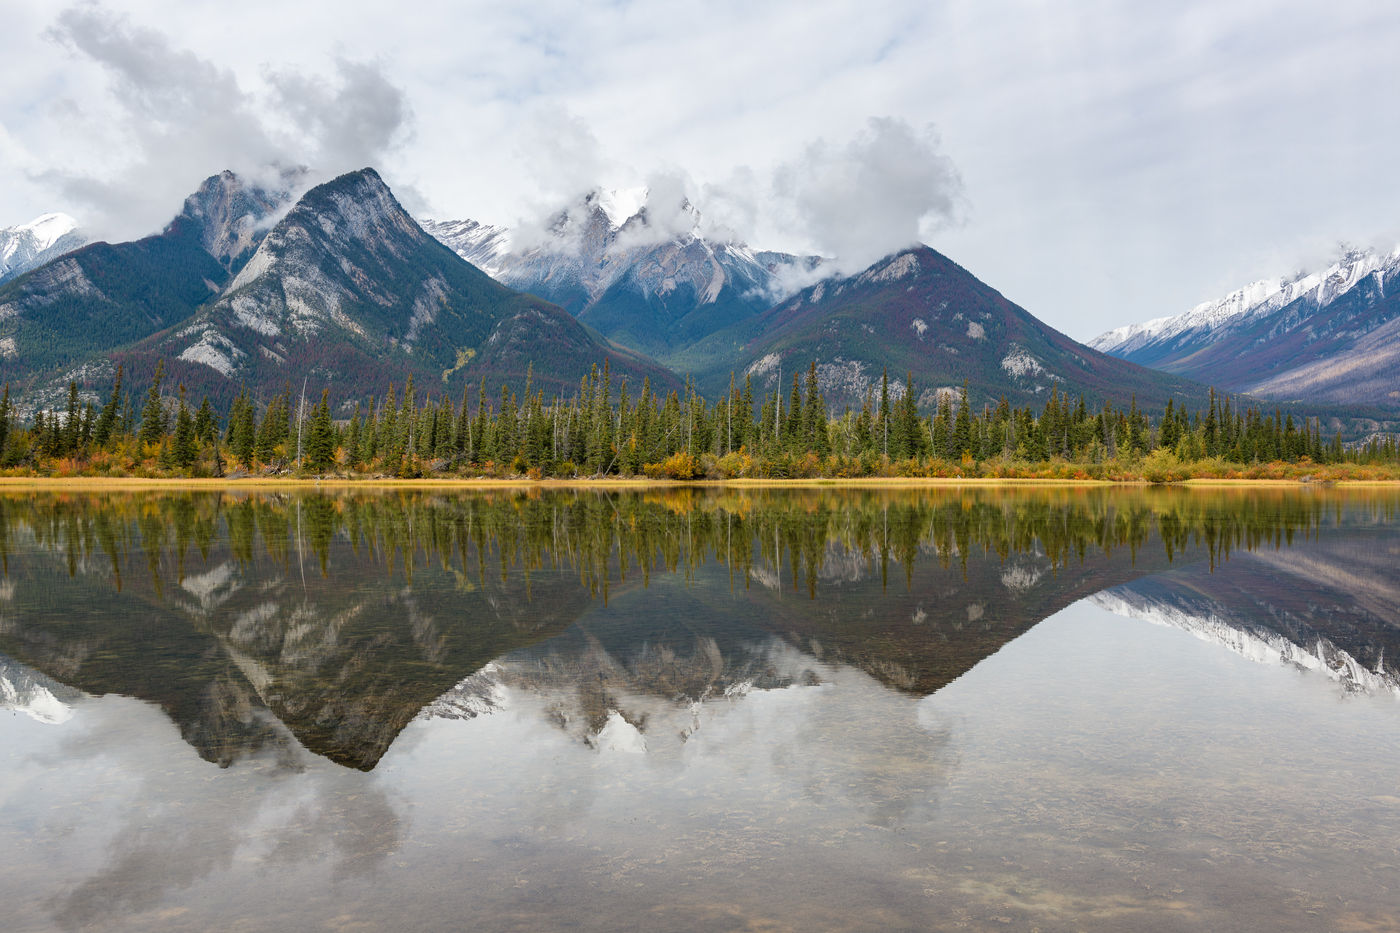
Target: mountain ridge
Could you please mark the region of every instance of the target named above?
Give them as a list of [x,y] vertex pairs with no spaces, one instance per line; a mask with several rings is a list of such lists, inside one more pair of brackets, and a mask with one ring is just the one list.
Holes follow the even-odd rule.
[[483,377],[523,384],[534,363],[535,388],[566,393],[591,366],[609,358],[620,374],[674,385],[671,374],[635,354],[606,344],[559,308],[494,281],[426,233],[402,207],[377,172],[368,168],[345,174],[308,190],[271,229],[217,297],[175,328],[135,345],[126,355],[141,368],[153,367],[155,357],[172,360],[171,377],[218,396],[231,395],[235,381],[264,387],[284,384],[296,375],[307,375],[347,404],[385,390],[384,370],[451,385],[453,393]]
[[1140,405],[1161,405],[1170,397],[1191,403],[1205,399],[1204,386],[1118,361],[1081,345],[1042,322],[935,249],[922,245],[896,252],[853,276],[828,278],[806,288],[762,314],[717,333],[696,345],[683,360],[704,386],[716,389],[727,383],[730,373],[751,376],[765,389],[776,384],[776,370],[791,373],[815,360],[820,387],[830,403],[861,405],[867,392],[877,390],[886,369],[896,396],[902,391],[906,374],[912,374],[922,408],[936,405],[940,394],[957,393],[967,381],[973,405],[994,404],[1004,396],[1015,406],[1045,401],[1053,387],[1097,405],[1109,400],[1126,405],[1135,397]]
[[1209,377],[1223,388],[1286,401],[1342,405],[1367,404],[1400,411],[1400,389],[1392,375],[1400,364],[1400,250],[1349,250],[1324,269],[1286,279],[1265,279],[1236,290],[1215,301],[1201,303],[1185,313],[1114,329],[1092,340],[1088,345],[1117,357],[1191,378]]
[[0,359],[19,390],[39,395],[40,401],[66,393],[68,379],[84,382],[110,380],[114,370],[109,354],[177,323],[214,295],[239,268],[263,233],[259,223],[276,211],[290,194],[248,185],[229,171],[207,178],[160,233],[124,243],[90,243],[0,285]]
[[644,189],[617,192],[599,188],[548,219],[546,235],[536,242],[518,243],[511,230],[470,220],[425,222],[425,228],[459,254],[503,283],[553,301],[608,338],[668,362],[670,356],[714,331],[762,312],[786,292],[782,277],[812,269],[820,260],[773,251],[755,250],[728,237],[707,236],[698,210],[684,200],[664,220],[657,220]]

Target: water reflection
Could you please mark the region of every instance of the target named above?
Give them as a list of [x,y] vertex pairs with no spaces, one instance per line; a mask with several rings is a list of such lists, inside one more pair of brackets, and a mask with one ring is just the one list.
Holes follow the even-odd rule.
[[[355,782],[356,773],[305,755],[290,763],[278,755],[252,754],[215,782],[193,780],[176,741],[152,721],[161,715],[151,707],[110,696],[85,704],[84,721],[46,752],[14,759],[10,766],[22,775],[32,771],[64,776],[61,784],[97,789],[93,797],[77,793],[53,812],[39,815],[44,837],[12,851],[26,851],[26,858],[8,860],[6,868],[23,890],[26,874],[35,873],[28,890],[52,890],[43,907],[62,929],[107,929],[120,917],[145,918],[145,927],[168,924],[179,912],[161,908],[191,889],[237,872],[241,864],[256,862],[265,877],[311,860],[338,881],[369,876],[401,845],[409,820],[383,787]],[[50,840],[62,840],[74,846],[62,865],[44,865],[40,852]],[[55,888],[42,874],[68,875],[76,869],[77,881]]]
[[1175,627],[1261,663],[1279,663],[1331,677],[1345,693],[1400,693],[1400,539],[1380,526],[1353,524],[1344,531],[1324,529],[1307,547],[1236,554],[1227,573],[1215,573],[1195,564],[1107,589],[1093,597],[1095,603],[1115,613]]
[[[645,744],[644,734],[697,703],[759,687],[820,684],[829,664],[856,666],[890,687],[919,697],[936,691],[1049,615],[1109,587],[1101,602],[1142,615],[1169,602],[1188,616],[1183,595],[1242,608],[1253,626],[1274,591],[1262,578],[1292,571],[1314,583],[1288,587],[1272,611],[1277,635],[1295,645],[1315,645],[1321,623],[1361,669],[1383,672],[1396,602],[1385,554],[1358,543],[1339,549],[1322,541],[1339,526],[1386,522],[1396,505],[1388,495],[1069,490],[888,493],[679,491],[659,493],[434,493],[44,495],[0,498],[0,651],[78,692],[133,696],[160,705],[203,758],[221,764],[267,749],[289,762],[295,745],[347,766],[370,770],[415,715],[462,715],[489,710],[503,682],[555,696],[548,715],[582,741]],[[618,603],[637,605],[622,628],[577,627],[592,610]],[[1318,585],[1357,608],[1313,623]],[[774,639],[799,650],[803,664],[775,666]],[[1213,574],[1228,559],[1236,573]]]
[[[1382,878],[1400,837],[1400,736],[1391,702],[1318,703],[1313,689],[1388,692],[1397,681],[1397,496],[1382,491],[987,490],[852,493],[818,489],[795,492],[210,494],[0,497],[0,699],[13,758],[0,773],[0,889],[14,929],[387,928],[474,925],[486,929],[975,928],[1224,928],[1242,916],[1272,928],[1314,929],[1323,903],[1361,924],[1393,921]],[[1092,609],[1086,596],[1115,612],[1169,625],[1136,625]],[[1277,660],[1311,672],[1284,684]]]

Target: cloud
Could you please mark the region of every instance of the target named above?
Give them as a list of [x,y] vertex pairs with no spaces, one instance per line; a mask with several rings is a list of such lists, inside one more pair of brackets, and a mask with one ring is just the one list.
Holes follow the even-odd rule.
[[533,182],[534,194],[523,200],[520,214],[511,230],[516,248],[539,246],[550,248],[571,248],[576,245],[570,238],[556,238],[561,211],[576,221],[584,216],[586,194],[594,190],[609,173],[609,163],[592,131],[584,121],[560,107],[542,106],[529,113],[520,131],[520,142],[516,150],[517,161]]
[[790,215],[789,223],[821,253],[835,259],[830,269],[846,274],[861,270],[891,252],[918,243],[925,232],[960,222],[965,201],[961,176],[949,158],[942,153],[939,138],[931,126],[919,131],[901,119],[871,117],[865,130],[846,142],[834,144],[823,139],[809,145],[798,159],[780,165],[774,176],[776,206]]
[[271,72],[268,79],[285,114],[301,128],[307,161],[321,170],[332,174],[372,165],[399,142],[412,116],[404,93],[387,79],[379,65],[351,61],[338,56],[335,63],[338,84],[290,70]]
[[85,226],[96,235],[116,239],[142,235],[161,228],[202,179],[224,168],[258,179],[273,179],[279,167],[305,165],[314,168],[307,181],[378,162],[402,141],[411,116],[404,94],[389,81],[379,65],[336,58],[332,80],[289,70],[266,70],[262,95],[242,86],[233,71],[173,45],[164,33],[137,25],[97,4],[64,9],[47,35],[105,73],[110,101],[102,108],[116,120],[123,145],[110,159],[117,167],[106,171],[50,169],[37,175],[81,206]]
[[[741,166],[722,180],[700,183],[680,169],[659,170],[645,176],[643,204],[646,225],[632,225],[618,237],[615,248],[629,250],[698,233],[710,241],[767,246],[776,241],[798,252],[813,252],[828,259],[819,265],[786,267],[775,280],[774,301],[832,274],[850,275],[963,219],[966,200],[961,176],[931,125],[919,130],[901,119],[869,118],[862,129],[843,142],[815,139],[765,173]],[[625,179],[622,187],[631,187],[639,175],[606,158],[596,136],[580,118],[554,111],[555,131],[542,131],[529,157],[540,191],[567,192],[567,197],[535,203],[536,211],[513,229],[514,249],[543,248],[560,254],[577,254],[596,192],[609,177]]]
[[[1054,326],[1081,339],[1134,319],[1177,312],[1264,275],[1286,273],[1339,239],[1394,232],[1400,197],[1392,178],[1400,125],[1379,115],[1376,89],[1400,85],[1400,4],[1194,1],[1152,5],[1113,0],[1066,12],[1059,4],[812,0],[801,5],[720,3],[699,16],[681,0],[629,3],[464,4],[430,0],[418,16],[369,0],[241,0],[237,7],[175,0],[103,0],[50,29],[69,2],[6,4],[0,39],[0,226],[59,209],[89,221],[84,206],[38,178],[38,172],[66,173],[114,199],[129,176],[129,200],[107,210],[133,232],[157,228],[199,180],[266,142],[277,158],[310,164],[321,147],[305,140],[270,78],[289,63],[333,90],[347,83],[335,60],[370,62],[412,101],[414,145],[405,149],[401,130],[382,170],[400,195],[407,175],[432,199],[432,214],[513,225],[520,215],[555,210],[592,186],[643,185],[650,170],[681,166],[696,182],[693,199],[708,230],[728,229],[753,245],[793,250],[842,248],[812,196],[803,212],[771,189],[776,168],[790,166],[789,193],[799,193],[809,140],[825,137],[820,164],[845,155],[871,114],[900,117],[918,138],[935,122],[976,206],[975,222],[951,227],[935,212],[920,229],[929,242]],[[109,67],[65,38],[70,57],[38,36],[82,33],[80,20],[115,23],[80,36],[114,64]],[[186,113],[188,131],[140,126],[173,107]],[[117,97],[128,79],[148,109]],[[221,99],[234,110],[220,113],[186,99]],[[205,133],[226,131],[226,145],[199,144]],[[227,98],[202,92],[208,83],[238,92]],[[119,52],[134,44],[147,61]],[[823,242],[804,243],[807,228]]]

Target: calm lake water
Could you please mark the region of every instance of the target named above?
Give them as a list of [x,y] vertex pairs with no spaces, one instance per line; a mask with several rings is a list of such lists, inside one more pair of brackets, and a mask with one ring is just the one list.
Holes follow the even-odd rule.
[[0,495],[0,925],[6,930],[1393,930],[1400,922],[1400,493],[1376,490],[934,490],[912,491],[425,492]]

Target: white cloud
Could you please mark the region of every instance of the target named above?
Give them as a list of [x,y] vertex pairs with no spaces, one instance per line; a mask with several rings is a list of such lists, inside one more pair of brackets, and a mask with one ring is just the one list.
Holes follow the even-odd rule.
[[[967,223],[949,227],[945,209],[924,211],[918,234],[1051,324],[1083,339],[1116,324],[1175,312],[1255,278],[1290,272],[1321,247],[1396,233],[1400,196],[1391,176],[1400,127],[1384,116],[1390,88],[1400,86],[1400,7],[1387,4],[1317,4],[1307,0],[1199,0],[1157,5],[1105,0],[1085,9],[1054,4],[820,0],[756,5],[724,0],[700,8],[677,0],[632,4],[562,0],[464,7],[452,0],[421,0],[411,12],[380,2],[245,0],[234,7],[160,0],[125,0],[118,28],[69,38],[70,57],[42,37],[64,21],[113,22],[101,5],[61,9],[41,0],[9,3],[0,44],[0,173],[0,225],[56,208],[90,219],[78,196],[108,198],[105,212],[128,227],[157,228],[202,177],[271,149],[306,162],[338,152],[375,160],[396,191],[411,181],[438,216],[465,216],[510,224],[592,187],[645,184],[652,176],[683,177],[707,225],[779,248],[866,238],[842,229],[839,160],[878,115],[916,129],[935,124],[965,186]],[[828,197],[775,198],[772,179],[806,160],[837,182]],[[369,84],[340,66],[371,61]],[[300,121],[297,100],[322,107]],[[889,221],[907,231],[907,212],[893,212]],[[54,172],[39,180],[26,174],[35,165]]]
[[962,181],[951,160],[944,156],[932,127],[919,132],[900,119],[872,118],[866,130],[850,141],[837,145],[823,140],[810,144],[798,160],[781,166],[775,178],[776,203],[794,212],[796,228],[809,238],[818,252],[835,258],[834,270],[848,275],[860,271],[891,252],[918,243],[922,230],[938,229],[958,219],[963,197]]
[[182,200],[204,178],[227,167],[250,176],[271,175],[274,166],[309,165],[322,177],[378,162],[398,142],[410,116],[404,94],[387,80],[378,65],[336,58],[331,79],[287,69],[265,71],[265,95],[246,89],[233,71],[176,44],[168,35],[91,4],[63,9],[45,35],[83,64],[97,66],[106,77],[105,93],[72,111],[71,120],[86,120],[95,105],[103,108],[118,144],[89,161],[37,170],[34,174],[68,200],[93,235],[112,238],[136,237],[159,228],[175,214]]

